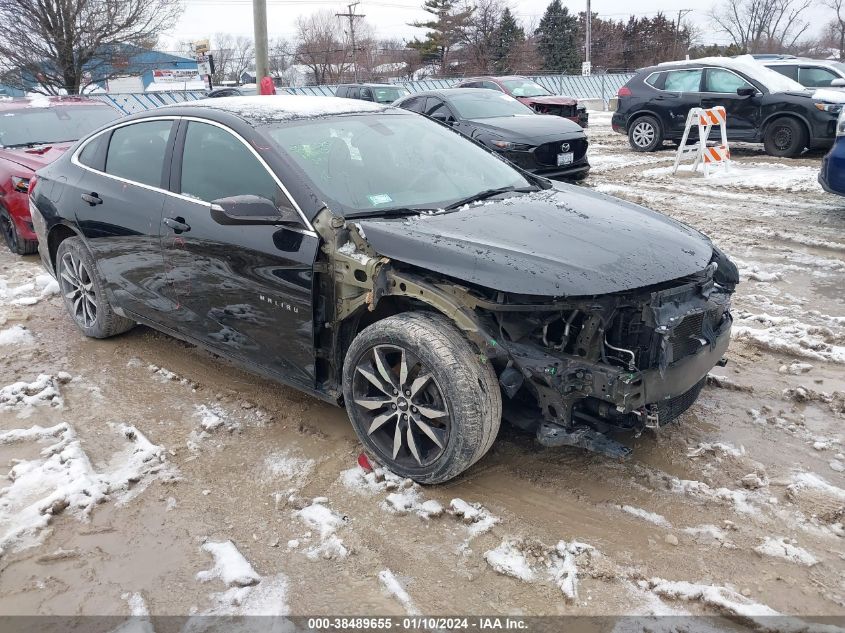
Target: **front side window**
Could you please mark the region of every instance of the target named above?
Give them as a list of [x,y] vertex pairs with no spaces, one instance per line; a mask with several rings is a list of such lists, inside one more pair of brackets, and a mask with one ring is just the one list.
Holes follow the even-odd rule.
[[400,87],[380,87],[374,89],[375,101],[379,103],[392,103],[398,99],[399,99],[411,93],[407,89]]
[[29,106],[3,112],[0,116],[0,146],[9,147],[18,147],[75,141],[118,118],[121,114],[109,106],[76,105],[72,106],[53,105],[48,107]]
[[414,97],[401,102],[403,103],[399,106],[404,109],[409,110],[416,112],[422,112],[425,104],[425,97]]
[[698,92],[700,89],[702,69],[690,69],[688,70],[677,70],[667,72],[664,85],[664,90],[675,92]]
[[825,68],[813,67],[801,67],[799,71],[799,83],[807,87],[829,87],[834,79],[839,78],[837,74],[830,70]]
[[383,212],[388,216],[391,209],[412,208],[438,209],[487,189],[512,186],[525,187],[531,184],[522,174],[507,163],[457,133],[420,116],[398,112],[378,114],[338,116],[293,122],[275,123],[261,130],[279,150],[290,158],[320,199],[325,201],[333,211],[349,217],[362,213]]
[[798,67],[794,65],[771,65],[773,66],[768,66],[768,68],[791,79],[798,81]]
[[505,80],[501,82],[514,97],[525,97],[546,96],[551,94],[550,92],[537,83],[529,80]]
[[497,117],[504,117],[526,115],[535,115],[534,111],[515,99],[503,93],[493,95],[486,91],[477,93],[465,93],[449,95],[450,104],[462,119],[481,119]]
[[444,118],[442,119],[454,118],[453,114],[444,102],[435,98],[429,98],[426,105],[426,115],[437,118]]
[[750,83],[738,75],[730,71],[719,68],[709,68],[707,72],[705,92],[730,94],[736,94],[736,91],[741,88],[754,88]]
[[106,173],[135,182],[161,188],[162,174],[168,140],[173,123],[170,119],[137,123],[117,128],[112,133],[107,154],[105,169]]
[[277,208],[290,207],[290,202],[267,170],[241,141],[226,130],[213,125],[191,121],[187,129],[182,159],[180,192],[184,195],[206,202],[241,195],[254,195],[263,197],[274,202]]
[[361,97],[362,99],[371,101],[373,100],[373,96],[371,90],[368,88],[364,88],[362,89],[361,90]]

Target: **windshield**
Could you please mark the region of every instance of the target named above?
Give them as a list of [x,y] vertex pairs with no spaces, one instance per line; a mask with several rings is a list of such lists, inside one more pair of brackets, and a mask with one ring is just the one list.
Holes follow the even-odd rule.
[[373,88],[374,97],[376,102],[381,103],[391,103],[402,97],[406,96],[411,93],[407,89],[399,87],[387,87],[385,88]]
[[514,97],[525,97],[546,96],[551,94],[550,92],[535,82],[523,79],[517,80],[504,80],[501,82]]
[[383,113],[379,114],[341,116],[270,125],[263,128],[265,134],[304,174],[318,194],[333,210],[347,216],[378,212],[389,216],[391,209],[438,209],[486,190],[507,187],[526,187],[532,184],[519,172],[502,160],[447,128],[416,114]]
[[510,96],[484,89],[478,89],[477,91],[449,94],[449,106],[454,107],[460,118],[468,120],[525,115],[535,115],[534,111]]
[[76,106],[24,107],[20,109],[0,113],[0,145],[8,147],[35,143],[44,144],[78,140],[92,131],[118,118],[120,114],[109,106]]

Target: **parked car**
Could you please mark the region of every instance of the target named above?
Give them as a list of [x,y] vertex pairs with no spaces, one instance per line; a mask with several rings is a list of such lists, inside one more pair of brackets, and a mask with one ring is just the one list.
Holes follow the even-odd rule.
[[211,98],[228,97],[251,96],[259,95],[257,85],[251,83],[250,85],[238,86],[239,87],[231,86],[218,87],[208,92],[207,97]]
[[823,189],[827,192],[845,196],[845,110],[840,115],[837,124],[836,139],[831,149],[823,159],[818,179]]
[[845,88],[845,64],[837,61],[825,60],[816,60],[800,58],[792,58],[764,62],[767,67],[779,73],[796,81],[806,88]]
[[389,104],[399,99],[404,97],[410,93],[407,89],[401,86],[393,84],[383,84],[371,83],[369,84],[343,84],[338,86],[335,93],[336,97],[357,99],[379,103]]
[[[618,107],[612,118],[613,130],[627,135],[633,151],[655,151],[667,140],[678,142],[682,138],[688,111],[694,107],[724,106],[727,114],[727,136],[729,140],[762,143],[767,153],[773,156],[796,157],[807,148],[828,148],[833,142],[837,116],[842,107],[840,95],[828,90],[818,95],[790,79],[745,56],[738,58],[711,58],[662,64],[641,70],[618,91]],[[713,128],[711,138],[718,138],[719,128]]]
[[577,100],[573,97],[555,95],[535,81],[523,77],[515,76],[494,77],[493,76],[465,79],[454,87],[465,88],[481,88],[499,91],[517,99],[541,114],[549,114],[564,117],[584,127],[588,126],[588,114],[585,106],[579,105]]
[[0,99],[0,230],[7,246],[14,253],[22,255],[36,253],[37,239],[33,229],[28,202],[29,185],[35,171],[55,160],[76,140],[120,116],[119,112],[103,102],[77,97],[39,97]]
[[584,179],[588,174],[589,166],[587,155],[588,140],[582,128],[569,120],[537,114],[531,109],[508,95],[474,88],[451,89],[419,92],[399,101],[395,105],[430,117],[450,126],[462,134],[481,143],[527,171],[550,178]]
[[663,426],[694,402],[709,371],[726,352],[731,328],[730,297],[738,280],[734,264],[702,234],[651,210],[589,190],[531,176],[442,125],[398,108],[336,98],[274,96],[204,100],[135,114],[88,137],[40,173],[32,202],[43,263],[58,278],[64,303],[75,324],[87,336],[105,339],[142,322],[345,408],[366,452],[396,473],[426,483],[446,482],[482,458],[495,440],[502,414],[549,446],[573,445],[624,457],[631,451],[603,433]]

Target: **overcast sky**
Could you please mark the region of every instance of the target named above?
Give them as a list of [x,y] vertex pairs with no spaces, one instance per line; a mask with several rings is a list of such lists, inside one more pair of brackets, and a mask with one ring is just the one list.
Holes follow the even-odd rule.
[[[235,35],[253,35],[252,0],[184,0],[185,10],[175,27],[163,40],[164,47],[177,49],[175,42],[210,37],[219,32],[229,32]],[[630,15],[632,6],[636,7],[634,14],[638,16],[651,16],[660,11],[677,19],[678,10],[694,9],[687,17],[703,30],[706,42],[729,43],[728,37],[712,31],[707,12],[714,3],[700,3],[687,0],[644,0],[640,3],[633,3],[628,0],[592,0],[592,10],[600,16],[615,19],[623,19]],[[426,19],[428,15],[420,9],[423,0],[362,0],[355,12],[365,15],[379,38],[397,37],[408,40],[424,36],[425,30],[406,26],[409,22]],[[337,13],[346,11],[346,3],[329,0],[267,0],[269,37],[281,36],[294,40],[296,17],[321,9],[329,9]],[[523,23],[537,22],[550,0],[512,0],[508,3]],[[828,12],[818,1],[806,17],[815,35],[820,31],[821,25],[829,20]],[[585,10],[585,2],[563,1],[573,14]]]

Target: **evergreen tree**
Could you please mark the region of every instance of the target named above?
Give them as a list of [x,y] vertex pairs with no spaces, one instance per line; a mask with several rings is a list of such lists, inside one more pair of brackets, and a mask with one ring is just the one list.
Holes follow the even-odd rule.
[[514,16],[507,6],[503,12],[497,29],[493,57],[495,71],[500,74],[505,74],[513,71],[512,64],[512,55],[525,38],[524,29],[519,25]]
[[570,14],[568,8],[562,6],[560,0],[552,0],[545,12],[536,31],[538,51],[543,59],[543,70],[554,72],[575,71],[580,70],[581,54],[577,16]]
[[453,46],[459,41],[462,32],[472,14],[472,9],[461,9],[454,0],[425,0],[422,8],[435,18],[428,21],[411,23],[410,26],[429,29],[425,39],[421,41],[415,38],[413,42],[408,43],[408,47],[419,51],[423,60],[429,62],[433,61],[439,64],[441,74],[449,74],[449,54]]

